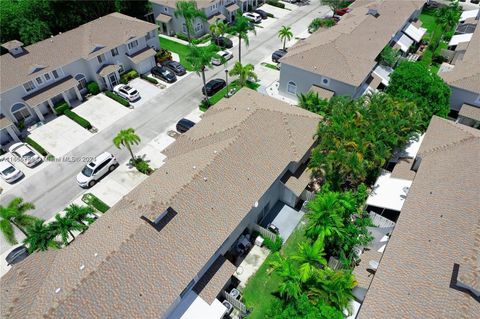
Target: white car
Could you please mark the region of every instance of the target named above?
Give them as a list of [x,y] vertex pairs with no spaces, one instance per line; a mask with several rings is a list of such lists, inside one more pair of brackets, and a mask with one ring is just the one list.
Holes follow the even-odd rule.
[[219,57],[213,58],[212,60],[212,64],[218,66],[229,60],[233,58],[233,54],[231,51],[227,50],[222,50],[217,53]]
[[95,185],[97,181],[101,179],[103,176],[112,171],[119,165],[115,157],[111,153],[105,152],[95,158],[92,162],[88,163],[76,177],[79,186],[84,187],[91,187]]
[[23,177],[23,173],[7,160],[6,161],[5,159],[0,161],[0,175],[6,182],[11,183],[12,183]]
[[139,92],[135,89],[128,85],[121,84],[116,86],[115,86],[113,90],[116,94],[126,99],[131,102],[132,102],[140,98],[140,96]]
[[40,156],[30,148],[27,144],[23,143],[19,142],[21,143],[16,143],[11,146],[10,145],[9,151],[13,156],[23,163],[28,167],[32,167],[41,162],[42,162],[42,160]]
[[262,18],[261,17],[258,13],[252,12],[245,12],[247,13],[243,13],[243,16],[250,20],[252,22],[257,23],[261,22]]

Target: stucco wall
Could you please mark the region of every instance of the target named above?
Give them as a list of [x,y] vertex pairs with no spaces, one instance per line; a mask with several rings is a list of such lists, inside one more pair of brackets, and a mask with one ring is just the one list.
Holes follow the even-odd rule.
[[479,93],[475,93],[454,87],[451,87],[452,91],[452,93],[450,99],[450,105],[452,110],[459,111],[462,105],[465,103],[476,106],[480,107],[480,91]]

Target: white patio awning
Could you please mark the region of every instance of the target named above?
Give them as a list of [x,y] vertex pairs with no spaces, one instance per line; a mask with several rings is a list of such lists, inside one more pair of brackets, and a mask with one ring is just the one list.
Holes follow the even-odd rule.
[[182,303],[174,310],[170,317],[174,318],[189,319],[220,319],[224,316],[227,311],[226,307],[216,298],[211,305],[206,302],[199,296],[192,291],[191,291],[182,299]]
[[367,200],[367,205],[369,205],[381,208],[394,210],[395,211],[401,211],[407,195],[409,189],[412,183],[412,181],[396,178],[392,178],[390,172],[383,172],[376,182]]
[[413,43],[414,41],[404,34],[401,34],[401,35],[397,41],[396,39],[396,42],[399,46],[400,50],[404,52],[407,52],[410,47]]
[[381,83],[385,85],[386,86],[388,86],[390,78],[390,74],[394,71],[391,67],[379,65],[373,70],[373,73],[377,75],[381,80]]
[[473,9],[475,10],[471,10],[463,11],[459,20],[461,23],[469,18],[475,18],[479,13],[480,9]]
[[418,28],[412,24],[409,24],[405,30],[403,32],[411,38],[416,42],[419,43],[426,32],[428,30],[424,28]]
[[472,37],[473,33],[468,33],[470,34],[462,34],[454,35],[451,39],[448,45],[449,46],[454,46],[464,42],[470,42],[470,41]]

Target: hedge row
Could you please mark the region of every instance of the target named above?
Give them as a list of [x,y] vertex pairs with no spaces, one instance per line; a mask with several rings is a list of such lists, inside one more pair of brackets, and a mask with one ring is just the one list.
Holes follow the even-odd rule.
[[65,111],[69,109],[70,109],[70,107],[66,101],[62,100],[62,101],[54,105],[54,109],[56,114],[60,115],[64,114]]
[[143,75],[140,75],[141,78],[155,85],[159,83],[158,82],[156,79],[142,74]]
[[105,95],[116,101],[124,106],[129,107],[130,105],[129,101],[122,97],[118,95],[113,92],[109,91],[107,91],[106,90]]
[[48,154],[48,153],[45,149],[32,139],[29,137],[28,136],[25,140],[27,144],[31,146],[33,148],[39,153],[43,156],[47,156]]
[[84,128],[88,130],[90,130],[92,127],[91,123],[89,121],[70,110],[66,110],[64,113],[64,115],[68,117]]
[[285,8],[285,4],[280,2],[277,0],[267,0],[267,2],[266,3],[273,6],[281,8],[285,9],[283,8]]
[[97,83],[93,81],[87,83],[87,89],[90,94],[95,95],[99,94],[100,93],[100,89]]
[[120,81],[122,84],[126,84],[131,80],[138,77],[139,75],[137,71],[136,70],[132,70],[127,72],[126,72],[120,75]]
[[94,195],[90,193],[86,193],[82,198],[83,201],[90,206],[99,211],[103,213],[104,213],[110,209],[110,206],[109,206]]

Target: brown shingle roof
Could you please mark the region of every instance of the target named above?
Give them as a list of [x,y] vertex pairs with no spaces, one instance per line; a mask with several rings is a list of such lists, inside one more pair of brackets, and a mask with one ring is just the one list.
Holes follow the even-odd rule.
[[0,117],[0,129],[3,129],[8,127],[12,125],[13,123],[10,119],[6,117],[2,114]]
[[[147,32],[157,29],[156,25],[143,21],[118,13],[112,13],[87,23],[69,31],[31,45],[24,49],[29,52],[14,59],[10,54],[5,54],[0,57],[0,67],[2,74],[0,78],[0,91],[3,92],[9,89],[22,84],[36,77],[40,74],[51,71],[80,59],[90,59],[113,48],[125,43],[132,37],[137,37],[144,36]],[[33,69],[40,69],[39,71],[32,73]],[[100,48],[96,51],[92,52],[95,47]]]
[[[223,100],[206,113],[201,121],[166,150],[167,159],[164,165],[120,201],[69,246],[54,252],[55,259],[45,259],[51,252],[34,254],[28,262],[16,265],[0,280],[1,294],[0,307],[1,317],[20,318],[33,317],[60,318],[114,317],[131,318],[160,318],[189,283],[207,263],[258,200],[292,161],[300,161],[313,144],[319,116],[247,89],[242,89],[230,99]],[[169,207],[178,213],[159,232],[140,217],[144,216],[153,220]],[[50,270],[42,277],[32,275],[32,267]],[[27,278],[30,283],[24,285],[17,278]]]
[[139,51],[132,55],[128,56],[128,57],[132,62],[136,64],[143,61],[148,58],[154,56],[155,56],[156,52],[151,48],[147,47],[142,50]]
[[329,99],[334,96],[335,92],[318,86],[316,85],[312,85],[310,89],[310,91],[317,93],[320,98]]
[[480,275],[480,217],[479,213],[480,201],[478,190],[480,178],[478,163],[480,156],[480,131],[434,117],[430,124],[422,144],[421,153],[422,161],[419,168],[375,276],[357,318],[476,318],[480,312],[480,304],[466,293],[450,288],[454,262],[460,264],[460,268],[470,269],[474,279]]
[[394,178],[404,179],[406,180],[413,181],[415,176],[415,171],[411,170],[412,165],[414,161],[413,159],[409,158],[401,158],[395,166],[392,172],[391,177]]
[[12,40],[2,44],[1,46],[6,49],[8,50],[23,46],[24,45],[23,42],[16,40]]
[[[351,5],[352,11],[343,16],[337,26],[327,29],[322,29],[316,32],[290,49],[287,55],[280,59],[281,63],[295,66],[320,75],[326,76],[351,85],[357,86],[361,84],[372,70],[376,63],[375,59],[385,46],[413,13],[423,5],[424,1],[410,0],[401,1],[393,0],[357,0]],[[366,14],[369,8],[376,8],[381,15],[377,18]]]
[[220,256],[207,271],[204,276],[200,279],[193,289],[201,298],[209,304],[212,304],[218,294],[221,293],[221,289],[223,288],[235,271],[236,267],[229,261],[224,257]]
[[480,93],[480,64],[479,60],[480,52],[480,27],[477,27],[475,30],[462,59],[457,61],[454,68],[451,71],[438,73],[449,85],[462,89],[476,93]]
[[475,120],[480,121],[480,107],[473,106],[468,104],[463,104],[460,110],[459,115],[470,118]]
[[72,88],[73,88],[79,84],[78,80],[75,79],[70,75],[62,79],[43,88],[42,89],[24,97],[23,96],[23,100],[31,107],[36,107],[40,104]]

